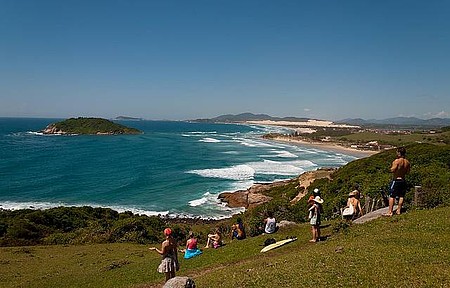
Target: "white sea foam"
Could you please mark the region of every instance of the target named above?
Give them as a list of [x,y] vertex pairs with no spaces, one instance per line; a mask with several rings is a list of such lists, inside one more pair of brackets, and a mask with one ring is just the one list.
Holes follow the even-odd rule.
[[220,152],[224,154],[238,155],[240,153],[237,151],[223,151],[225,152]]
[[8,210],[32,209],[40,210],[41,209],[48,209],[63,206],[69,206],[65,203],[61,202],[56,203],[46,202],[16,202],[6,201],[1,204],[0,203],[0,208]]
[[215,131],[194,131],[190,132],[187,133],[191,134],[196,135],[213,134],[217,134],[217,132]]
[[297,175],[306,171],[303,167],[307,166],[309,161],[299,161],[281,162],[269,160],[266,159],[260,162],[253,162],[247,164],[255,170],[255,174],[268,175],[280,175],[284,176]]
[[248,180],[253,179],[255,172],[253,168],[247,165],[236,165],[236,166],[224,168],[211,169],[193,170],[187,172],[199,175],[203,177],[217,178],[235,180]]
[[120,213],[130,211],[134,214],[140,214],[150,216],[164,215],[168,215],[170,211],[151,211],[139,208],[133,207],[122,206],[108,205],[101,205],[88,203],[78,204],[74,204],[74,205],[62,202],[15,202],[7,201],[0,204],[0,209],[10,210],[31,209],[38,210],[42,210],[54,208],[63,206],[66,207],[79,207],[88,206],[96,208],[109,208],[114,210]]
[[192,200],[193,201],[189,201],[189,205],[193,207],[199,206],[208,202],[208,198],[206,197],[201,197],[203,198]]
[[[26,134],[40,136],[44,135],[45,134],[41,132],[27,131]],[[48,135],[52,135],[54,134],[50,134]]]
[[278,147],[276,145],[264,142],[251,139],[239,138],[233,138],[234,141],[241,144],[241,145],[249,147]]
[[274,153],[272,154],[260,155],[260,157],[265,158],[269,157],[274,158],[272,157],[281,158],[298,158],[298,155],[296,155],[290,152],[285,150],[280,150],[272,149],[271,148],[270,153]]
[[203,138],[199,140],[200,142],[213,143],[217,143],[221,142],[220,140],[213,138],[212,138],[206,137],[208,138]]

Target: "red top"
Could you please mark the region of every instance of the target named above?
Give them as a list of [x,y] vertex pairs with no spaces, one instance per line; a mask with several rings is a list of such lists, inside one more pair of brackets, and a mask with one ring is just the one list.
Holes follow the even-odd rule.
[[188,242],[187,248],[190,249],[197,249],[197,239],[193,238],[192,240],[191,238]]

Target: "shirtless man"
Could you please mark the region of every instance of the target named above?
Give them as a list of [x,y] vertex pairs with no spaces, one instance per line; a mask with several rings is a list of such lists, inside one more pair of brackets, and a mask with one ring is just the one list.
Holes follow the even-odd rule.
[[397,216],[401,213],[401,209],[403,204],[405,194],[407,188],[405,178],[406,174],[410,172],[410,163],[405,157],[406,153],[406,149],[403,147],[399,147],[397,150],[397,159],[394,160],[390,169],[393,174],[393,179],[392,183],[390,187],[389,204],[389,210],[386,216],[393,216],[393,208],[396,197],[399,197],[398,206],[396,212]]

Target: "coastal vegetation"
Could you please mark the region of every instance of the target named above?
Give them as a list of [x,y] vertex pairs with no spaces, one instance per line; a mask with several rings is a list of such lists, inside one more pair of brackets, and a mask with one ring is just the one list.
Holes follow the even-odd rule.
[[[200,286],[237,287],[251,286],[266,287],[306,287],[318,280],[326,286],[335,286],[351,274],[346,268],[355,270],[352,274],[358,281],[344,286],[386,286],[398,284],[415,287],[422,286],[434,286],[438,283],[450,283],[449,274],[450,236],[448,224],[450,213],[450,146],[419,143],[407,145],[407,157],[412,164],[405,207],[409,213],[389,219],[380,219],[365,225],[351,225],[340,220],[339,209],[345,206],[348,193],[358,184],[363,195],[362,204],[367,205],[366,200],[381,198],[380,190],[386,192],[391,178],[389,167],[395,156],[395,150],[384,151],[369,157],[353,161],[331,173],[331,177],[316,180],[308,187],[308,191],[319,187],[325,200],[323,207],[326,226],[322,233],[327,240],[317,245],[308,244],[309,225],[306,221],[307,208],[306,197],[293,201],[299,193],[308,193],[297,178],[262,192],[272,200],[231,218],[219,221],[196,219],[174,219],[154,216],[136,215],[130,212],[119,213],[111,209],[86,207],[61,207],[45,210],[0,210],[0,246],[9,246],[0,249],[1,283],[6,287],[24,286],[31,287],[49,287],[61,282],[73,287],[90,283],[92,287],[126,287],[143,284],[135,287],[150,287],[142,283],[160,283],[162,277],[155,272],[159,259],[156,255],[147,253],[147,244],[163,241],[162,229],[168,225],[173,228],[175,238],[183,245],[189,230],[193,230],[198,236],[200,243],[204,244],[208,233],[217,226],[225,234],[226,245],[219,249],[206,250],[202,256],[188,261],[182,260],[181,274],[192,276]],[[260,227],[267,211],[273,211],[277,220],[296,221],[296,225],[285,227],[273,236],[278,240],[295,234],[299,240],[269,254],[260,255],[261,245],[268,236],[261,235]],[[237,217],[242,217],[249,236],[246,241],[230,242],[230,227]],[[407,279],[394,277],[380,277],[385,272],[382,267],[396,267],[412,276]],[[423,193],[420,205],[413,203],[415,186],[420,186]],[[225,282],[219,279],[230,279]]]
[[381,129],[377,130],[371,129],[347,128],[328,128],[323,127],[319,128],[314,128],[314,132],[310,133],[299,133],[295,131],[290,134],[283,134],[275,133],[264,135],[265,139],[277,139],[296,140],[321,143],[331,143],[340,145],[345,147],[356,146],[364,148],[364,144],[369,150],[368,143],[372,143],[372,148],[377,150],[384,147],[390,147],[403,146],[418,143],[425,143],[445,145],[450,144],[450,132],[448,127],[443,127],[439,129],[414,131],[416,130],[387,130]]
[[81,117],[77,118],[71,118],[55,123],[48,125],[42,132],[45,134],[88,134],[92,135],[105,134],[109,135],[126,134],[141,134],[142,132],[134,128],[130,128],[120,124],[110,121],[106,119],[98,118],[88,118]]

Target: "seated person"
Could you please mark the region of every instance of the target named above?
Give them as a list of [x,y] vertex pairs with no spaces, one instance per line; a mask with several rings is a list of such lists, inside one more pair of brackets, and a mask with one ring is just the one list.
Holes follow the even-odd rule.
[[186,248],[184,256],[185,259],[189,259],[201,254],[202,254],[202,251],[197,248],[197,240],[195,237],[193,231],[189,232],[189,238],[186,243]]
[[264,233],[269,234],[276,232],[277,228],[276,224],[276,220],[273,215],[272,211],[268,211],[267,214],[268,218],[264,219],[264,225],[265,225],[264,229]]
[[237,218],[237,223],[233,225],[232,226],[232,240],[235,238],[239,240],[245,239],[246,237],[245,230],[241,218]]
[[219,229],[217,228],[216,227],[215,234],[208,234],[208,237],[207,242],[205,248],[217,248],[221,246],[222,244],[222,237]]
[[353,220],[357,218],[359,216],[363,216],[363,212],[361,206],[359,198],[360,198],[360,193],[359,191],[355,189],[354,191],[350,192],[348,197],[346,209],[344,209],[344,211],[348,209],[348,208],[352,208],[349,210],[353,212],[353,213],[345,215],[343,212],[343,217],[348,220]]

